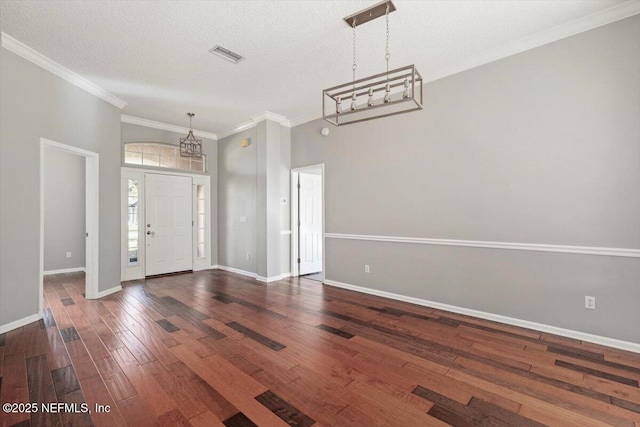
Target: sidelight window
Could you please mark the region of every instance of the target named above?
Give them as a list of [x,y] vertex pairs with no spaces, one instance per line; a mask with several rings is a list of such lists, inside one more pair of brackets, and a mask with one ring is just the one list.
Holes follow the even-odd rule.
[[196,225],[197,258],[206,258],[205,245],[206,228],[205,205],[206,200],[205,195],[205,185],[196,185],[196,212],[197,216]]
[[127,206],[127,226],[128,248],[128,263],[130,266],[138,264],[139,238],[139,226],[138,222],[139,212],[139,180],[128,179],[127,187],[128,191]]

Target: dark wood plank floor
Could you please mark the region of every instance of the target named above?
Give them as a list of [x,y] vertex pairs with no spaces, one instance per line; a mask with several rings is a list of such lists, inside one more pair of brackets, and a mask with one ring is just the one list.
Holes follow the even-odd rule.
[[[46,308],[43,320],[0,335],[0,402],[86,403],[93,413],[74,412],[0,413],[2,426],[20,425],[175,426],[347,426],[599,426],[606,425],[640,427],[640,355],[524,329],[325,286],[307,279],[290,279],[266,285],[244,277],[217,270],[125,283],[123,291],[93,302],[83,298],[83,274],[48,275],[45,286]],[[96,412],[94,404],[108,405],[111,412]]]

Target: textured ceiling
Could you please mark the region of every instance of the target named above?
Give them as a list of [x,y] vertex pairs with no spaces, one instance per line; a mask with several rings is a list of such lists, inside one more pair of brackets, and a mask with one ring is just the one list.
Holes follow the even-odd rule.
[[[348,81],[351,77],[352,34],[343,17],[374,4],[376,0],[356,1],[13,1],[1,0],[1,30],[126,101],[124,114],[182,126],[188,125],[186,111],[195,111],[194,128],[212,132],[221,132],[249,119],[253,115],[268,110],[296,121],[320,112],[321,92],[323,88]],[[426,78],[436,76],[473,56],[618,4],[616,0],[506,1],[417,1],[393,0],[398,10],[390,15],[391,39],[391,68],[414,63]],[[365,76],[384,70],[384,19],[378,19],[357,28],[358,76]],[[207,52],[217,43],[247,58],[235,65]]]

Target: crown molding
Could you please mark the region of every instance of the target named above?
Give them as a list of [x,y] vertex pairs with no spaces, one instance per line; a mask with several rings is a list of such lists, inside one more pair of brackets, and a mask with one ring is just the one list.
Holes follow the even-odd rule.
[[425,82],[431,82],[446,77],[520,53],[584,32],[603,26],[640,13],[640,1],[631,0],[548,29],[483,52],[471,56],[449,66],[441,68],[425,76]]
[[[169,124],[146,119],[136,117],[122,114],[121,117],[121,122],[126,123],[162,130],[168,131],[181,134],[185,134],[189,132],[189,128]],[[217,134],[193,129],[194,135],[200,137],[213,140],[217,140],[219,138]]]
[[[254,127],[261,121],[269,120],[274,121],[286,127],[291,127],[291,122],[284,116],[266,111],[265,112],[252,116],[251,120],[243,122],[233,128],[217,133],[213,133],[193,129],[194,135],[205,138],[214,140],[218,140]],[[146,119],[144,119],[123,114],[121,117],[121,122],[178,133],[187,133],[189,129],[187,128]]]
[[[424,82],[428,83],[492,62],[529,50],[584,32],[636,15],[640,13],[640,0],[629,0],[611,7],[519,39],[492,49],[481,52],[425,75]],[[316,120],[322,117],[321,112],[291,120],[291,127],[293,127]]]
[[254,127],[258,124],[254,121],[252,120],[248,120],[250,121],[243,122],[238,125],[234,127],[218,133],[218,138],[221,139]]
[[291,122],[285,116],[274,113],[267,111],[260,113],[255,115],[251,117],[251,120],[246,121],[239,124],[234,127],[218,133],[218,138],[221,139],[254,127],[261,121],[269,120],[274,121],[288,128],[292,127]]
[[282,125],[286,127],[291,127],[291,123],[285,116],[274,113],[267,111],[260,113],[251,117],[251,120],[257,123],[265,120],[269,120],[277,122]]
[[3,32],[1,33],[2,43],[2,47],[16,54],[42,68],[99,98],[100,98],[122,110],[128,103],[109,92],[47,57],[21,42]]

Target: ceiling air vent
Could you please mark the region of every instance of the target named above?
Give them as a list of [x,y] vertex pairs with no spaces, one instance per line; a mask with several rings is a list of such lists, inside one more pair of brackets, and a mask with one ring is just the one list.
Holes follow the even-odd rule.
[[235,64],[239,62],[244,58],[240,55],[218,45],[217,45],[208,51],[223,58]]

